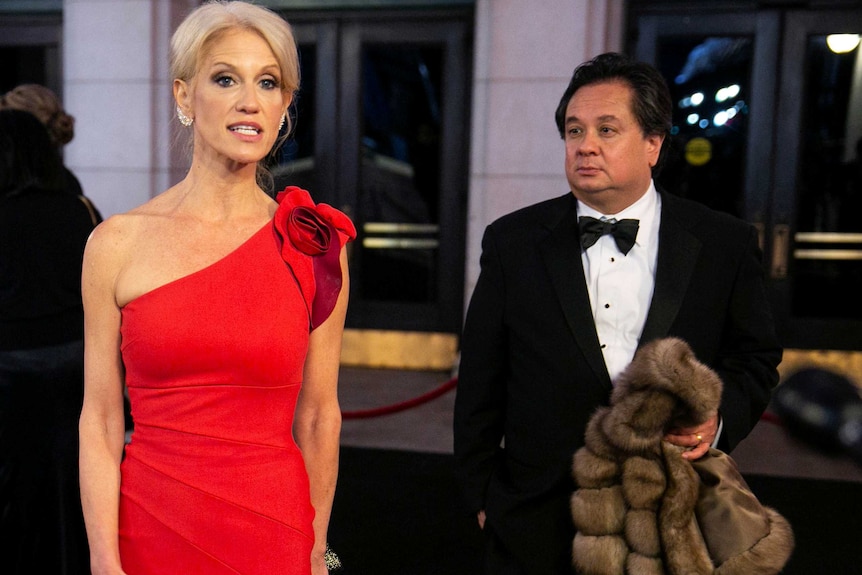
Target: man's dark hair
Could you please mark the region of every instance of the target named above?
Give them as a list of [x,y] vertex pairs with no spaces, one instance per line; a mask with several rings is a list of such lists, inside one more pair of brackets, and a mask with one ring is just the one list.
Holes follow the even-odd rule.
[[47,130],[35,116],[27,112],[11,109],[0,110],[0,197],[32,187],[50,190],[62,189],[62,164],[57,150],[52,144]]
[[584,86],[615,81],[623,81],[632,89],[632,111],[644,134],[665,136],[657,164],[652,170],[655,175],[662,164],[669,144],[669,136],[672,123],[672,101],[666,82],[657,69],[647,63],[636,61],[621,53],[604,53],[580,65],[575,69],[571,80],[556,110],[555,119],[561,138],[565,137],[565,116],[568,105],[575,92]]

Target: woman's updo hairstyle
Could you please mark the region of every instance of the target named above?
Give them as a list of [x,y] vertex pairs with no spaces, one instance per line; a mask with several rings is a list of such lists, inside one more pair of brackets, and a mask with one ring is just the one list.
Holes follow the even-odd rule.
[[74,136],[74,117],[66,113],[57,95],[47,87],[37,84],[21,84],[0,97],[0,109],[12,109],[28,112],[35,116],[47,129],[53,145],[59,147],[71,141]]

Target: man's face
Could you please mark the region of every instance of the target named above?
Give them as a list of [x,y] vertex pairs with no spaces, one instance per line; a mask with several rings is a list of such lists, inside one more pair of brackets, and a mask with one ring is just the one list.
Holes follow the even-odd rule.
[[663,140],[663,136],[646,136],[632,112],[632,89],[623,81],[610,81],[585,86],[577,90],[567,105],[564,127],[565,154],[565,171],[571,190],[580,201],[605,214],[615,214],[634,203],[647,191],[651,178],[651,169],[657,161]]

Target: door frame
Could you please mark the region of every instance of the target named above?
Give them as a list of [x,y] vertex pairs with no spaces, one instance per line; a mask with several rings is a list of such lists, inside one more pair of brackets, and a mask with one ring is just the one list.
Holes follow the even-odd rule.
[[[431,44],[445,44],[444,65],[446,70],[461,70],[460,74],[447,74],[443,83],[441,149],[443,155],[440,191],[439,270],[437,281],[438,304],[416,304],[393,302],[363,302],[352,292],[342,349],[342,364],[390,368],[450,370],[457,361],[458,342],[463,318],[469,164],[469,123],[472,64],[473,6],[464,3],[456,8],[412,10],[279,11],[293,27],[298,43],[316,45],[315,158],[315,197],[353,215],[352,204],[358,196],[360,169],[360,109],[361,67],[358,60],[362,41]],[[349,256],[357,248],[352,244],[347,247]]]
[[62,65],[62,16],[57,14],[24,15],[5,13],[1,13],[0,21],[0,46],[7,47],[32,47],[45,49],[44,85],[62,97],[63,70]]

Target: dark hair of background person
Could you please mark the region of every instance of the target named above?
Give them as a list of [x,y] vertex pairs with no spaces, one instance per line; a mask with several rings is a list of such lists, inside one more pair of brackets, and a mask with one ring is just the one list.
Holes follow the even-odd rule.
[[0,113],[0,195],[4,196],[22,191],[28,188],[38,188],[51,191],[63,189],[63,172],[62,163],[56,149],[51,142],[48,132],[35,116],[27,112],[13,109],[2,109]]
[[615,81],[621,81],[629,85],[632,90],[632,112],[646,136],[658,135],[665,137],[657,163],[653,168],[653,176],[657,175],[666,157],[670,139],[669,136],[672,125],[672,100],[666,83],[659,71],[649,64],[633,60],[627,56],[619,53],[607,53],[598,56],[582,64],[576,68],[555,112],[555,119],[561,138],[565,138],[565,116],[568,105],[575,92],[584,86]]

